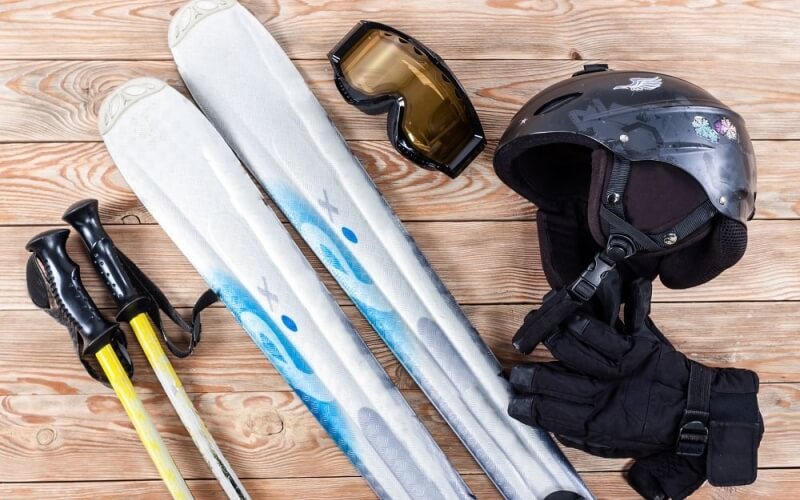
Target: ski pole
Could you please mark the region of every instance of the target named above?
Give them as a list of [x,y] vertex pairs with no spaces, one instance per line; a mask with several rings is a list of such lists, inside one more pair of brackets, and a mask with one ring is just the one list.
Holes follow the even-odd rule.
[[[145,409],[131,382],[132,365],[125,349],[124,337],[119,329],[118,324],[107,321],[101,314],[83,286],[79,273],[79,268],[65,251],[69,230],[47,230],[33,238],[26,244],[26,249],[34,254],[28,263],[27,273],[29,294],[36,305],[45,310],[69,329],[80,358],[90,375],[99,380],[110,384],[122,404],[140,439],[174,499],[189,499],[193,497],[158,432],[150,416]],[[105,375],[105,380],[90,366],[86,356],[95,356]],[[51,308],[51,293],[56,307]],[[119,355],[123,357],[125,364],[121,363]]]
[[[158,316],[158,309],[153,307],[155,302],[168,303],[158,289],[118,250],[104,229],[99,217],[97,200],[90,199],[81,201],[68,208],[62,218],[78,232],[90,254],[92,262],[110,291],[118,307],[117,320],[129,323],[159,381],[180,418],[209,467],[230,499],[250,499],[245,488],[229,464],[198,414],[161,345],[150,316]],[[199,338],[199,323],[188,326],[169,305],[172,320],[178,320],[192,332],[192,338],[188,350],[181,352],[164,336],[171,351],[182,357],[190,354]],[[207,304],[196,307],[195,314]],[[147,289],[149,295],[142,292],[142,288]]]

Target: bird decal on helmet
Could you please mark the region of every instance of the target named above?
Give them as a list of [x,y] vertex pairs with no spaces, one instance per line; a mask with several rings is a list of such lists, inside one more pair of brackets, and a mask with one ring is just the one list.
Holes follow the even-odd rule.
[[635,92],[647,91],[654,90],[662,86],[662,77],[657,76],[655,77],[634,77],[630,78],[630,83],[626,85],[619,85],[614,87],[613,90],[621,90],[626,89]]

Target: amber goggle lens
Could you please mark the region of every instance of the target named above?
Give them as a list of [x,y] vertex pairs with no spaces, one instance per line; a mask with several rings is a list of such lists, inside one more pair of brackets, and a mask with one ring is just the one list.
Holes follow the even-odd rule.
[[368,96],[399,95],[403,97],[405,104],[401,127],[408,140],[419,153],[440,164],[450,164],[474,137],[474,127],[467,110],[466,97],[459,92],[453,82],[422,52],[396,34],[378,29],[370,29],[341,59],[341,71],[348,84]]

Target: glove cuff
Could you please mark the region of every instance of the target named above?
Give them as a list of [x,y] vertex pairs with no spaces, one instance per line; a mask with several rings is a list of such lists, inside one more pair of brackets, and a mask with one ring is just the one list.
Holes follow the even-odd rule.
[[757,396],[758,388],[758,376],[749,370],[731,369],[714,370],[714,381],[711,389],[710,406],[711,418],[709,426],[709,438],[706,455],[708,481],[715,486],[731,486],[749,484],[755,481],[757,473],[757,452],[763,433],[763,421],[758,408]]
[[748,370],[730,369],[712,369],[690,360],[690,371],[687,393],[687,403],[681,421],[675,453],[666,452],[642,459],[636,462],[629,472],[628,481],[641,494],[647,498],[684,498],[700,486],[706,477],[713,486],[730,486],[750,484],[757,478],[757,452],[763,432],[763,424],[757,402],[758,379],[756,374]]

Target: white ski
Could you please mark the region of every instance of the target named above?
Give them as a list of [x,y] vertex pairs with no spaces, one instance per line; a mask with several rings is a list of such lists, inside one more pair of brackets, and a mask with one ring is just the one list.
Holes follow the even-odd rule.
[[527,427],[506,415],[511,389],[501,374],[501,367],[430,266],[353,155],[287,55],[252,14],[233,0],[194,0],[177,12],[170,26],[169,41],[179,72],[201,109],[272,198],[449,423],[504,496],[509,499],[543,498],[555,492],[568,491],[591,499],[592,495],[547,433]]
[[101,107],[99,128],[108,149],[130,186],[255,342],[283,376],[380,497],[396,499],[461,499],[474,497],[339,308],[225,142],[207,120],[184,96],[157,79],[143,78],[130,81],[110,95]]

